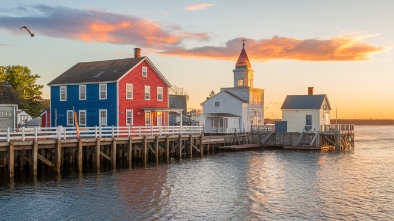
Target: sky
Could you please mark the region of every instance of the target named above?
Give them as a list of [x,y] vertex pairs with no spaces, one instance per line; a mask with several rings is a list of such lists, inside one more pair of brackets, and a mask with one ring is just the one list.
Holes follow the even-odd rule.
[[[394,16],[392,12],[394,1],[390,0],[332,0],[328,1],[310,0],[280,0],[276,1],[256,0],[243,1],[223,0],[214,1],[176,0],[146,0],[142,1],[126,0],[74,0],[64,1],[42,0],[3,0],[0,9],[0,66],[19,65],[27,66],[33,73],[41,76],[37,83],[45,86],[43,90],[43,98],[49,98],[48,83],[77,63],[82,62],[117,59],[133,57],[134,48],[141,48],[141,55],[149,58],[172,85],[186,90],[189,96],[188,108],[198,108],[212,90],[216,93],[222,88],[233,86],[233,71],[242,47],[242,39],[246,39],[245,48],[254,71],[254,87],[265,90],[265,118],[281,118],[281,106],[286,96],[307,94],[307,87],[314,87],[314,94],[327,94],[332,109],[330,118],[371,119],[394,119]],[[22,26],[26,26],[35,36],[30,35]]]

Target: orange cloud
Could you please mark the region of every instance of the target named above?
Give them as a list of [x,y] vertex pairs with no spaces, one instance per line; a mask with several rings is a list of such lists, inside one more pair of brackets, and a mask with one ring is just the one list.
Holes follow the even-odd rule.
[[[249,57],[256,61],[277,60],[293,60],[316,61],[350,61],[367,60],[369,55],[369,54],[380,51],[384,48],[380,47],[376,47],[360,40],[359,40],[354,36],[338,36],[327,40],[311,39],[306,39],[302,40],[291,38],[275,36],[270,39],[264,39],[258,40],[248,39],[246,42],[246,47]],[[162,54],[176,56],[217,59],[234,60],[239,56],[240,47],[242,46],[241,37],[228,41],[224,47],[218,47],[210,46],[187,49],[178,47],[174,49],[161,52]]]
[[20,29],[14,29],[27,23],[34,28],[37,35],[43,35],[60,38],[76,39],[88,42],[105,42],[117,44],[130,44],[142,47],[158,50],[165,50],[176,46],[186,39],[206,39],[210,37],[205,33],[193,33],[183,31],[180,27],[173,25],[166,25],[146,19],[102,11],[90,10],[80,10],[63,7],[54,7],[40,5],[29,8],[24,8],[25,14],[30,10],[36,13],[38,11],[41,16],[13,17],[0,17],[0,28],[4,28],[16,33]]
[[201,10],[205,9],[214,5],[215,4],[199,4],[197,5],[193,5],[185,7],[184,9],[190,11]]

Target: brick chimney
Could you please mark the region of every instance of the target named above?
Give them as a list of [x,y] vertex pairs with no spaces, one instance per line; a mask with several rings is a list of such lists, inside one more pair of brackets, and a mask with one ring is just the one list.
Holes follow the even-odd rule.
[[140,56],[141,49],[139,48],[134,48],[134,58],[139,58]]
[[308,95],[313,95],[314,91],[313,93],[314,87],[308,87]]

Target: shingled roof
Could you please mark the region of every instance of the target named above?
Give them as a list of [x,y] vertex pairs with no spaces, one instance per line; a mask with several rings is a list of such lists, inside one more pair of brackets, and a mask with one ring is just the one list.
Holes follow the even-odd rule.
[[288,95],[285,100],[281,108],[282,109],[320,109],[322,106],[324,99],[327,99],[327,102],[329,110],[331,110],[331,108],[326,95]]
[[0,84],[0,104],[18,104],[18,100],[16,95],[14,91],[11,86],[12,85],[8,85]]
[[100,61],[84,62],[80,62],[75,65],[65,72],[50,82],[48,85],[71,84],[85,83],[100,82],[114,82],[118,80],[129,71],[144,60],[156,71],[159,76],[167,85],[171,86],[169,83],[153,64],[147,57],[140,57],[136,58],[130,58],[111,60]]

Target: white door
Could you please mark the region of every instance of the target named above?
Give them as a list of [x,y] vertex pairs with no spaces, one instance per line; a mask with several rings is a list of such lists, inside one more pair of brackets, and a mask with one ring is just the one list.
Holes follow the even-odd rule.
[[157,112],[157,126],[162,126],[163,114],[162,112]]

